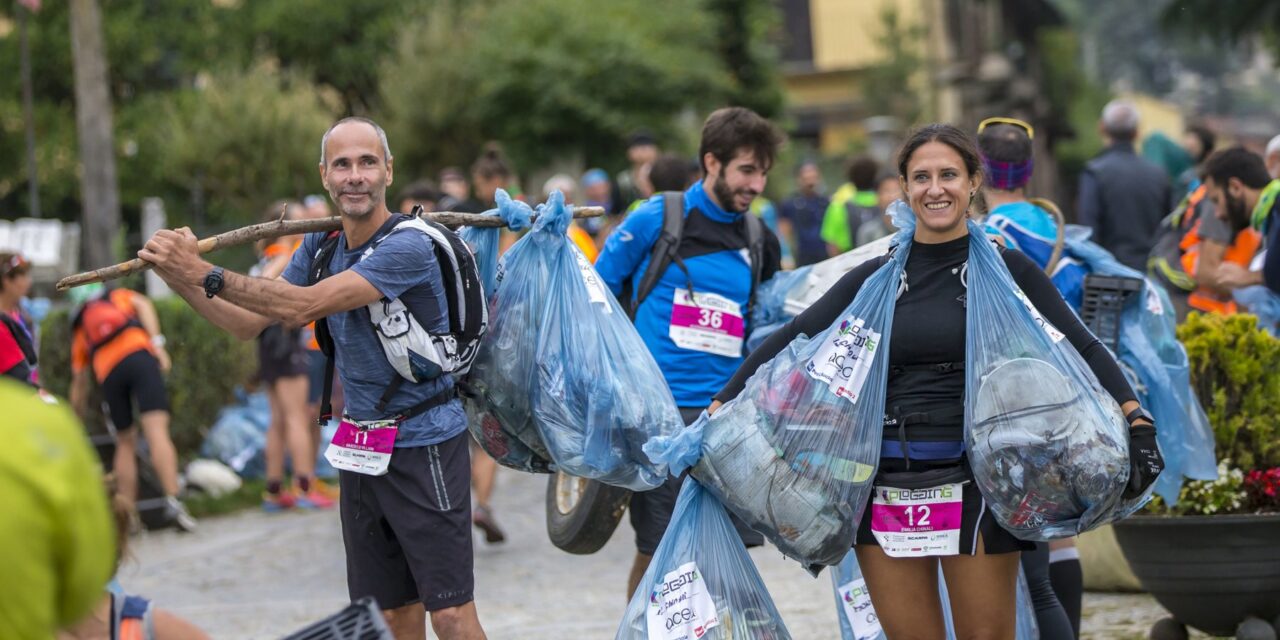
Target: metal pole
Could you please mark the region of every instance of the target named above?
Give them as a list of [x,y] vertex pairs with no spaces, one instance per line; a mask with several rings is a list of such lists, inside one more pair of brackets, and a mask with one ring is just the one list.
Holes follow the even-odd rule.
[[41,218],[41,211],[39,197],[36,151],[36,142],[31,71],[30,51],[27,34],[27,24],[30,12],[21,2],[15,1],[15,11],[18,23],[20,54],[20,69],[25,127],[26,148],[29,190],[29,213],[32,218]]

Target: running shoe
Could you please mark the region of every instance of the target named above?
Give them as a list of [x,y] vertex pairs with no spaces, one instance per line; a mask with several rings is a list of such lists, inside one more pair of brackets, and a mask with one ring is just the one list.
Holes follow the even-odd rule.
[[262,507],[265,512],[272,513],[288,510],[295,506],[295,498],[291,492],[282,491],[277,493],[263,492]]
[[335,506],[335,501],[323,494],[313,487],[311,491],[305,494],[299,493],[294,499],[294,503],[297,508],[307,510],[319,510],[330,509]]
[[487,543],[499,543],[505,541],[505,535],[501,528],[497,525],[489,508],[485,506],[475,506],[472,517],[474,526],[478,528],[484,532]]
[[176,497],[170,496],[166,498],[167,505],[166,508],[166,519],[168,523],[183,532],[189,533],[194,532],[197,527],[197,521],[187,510],[185,506]]
[[318,478],[312,479],[312,492],[320,494],[332,501],[338,501],[340,494],[340,489],[335,485],[329,484]]

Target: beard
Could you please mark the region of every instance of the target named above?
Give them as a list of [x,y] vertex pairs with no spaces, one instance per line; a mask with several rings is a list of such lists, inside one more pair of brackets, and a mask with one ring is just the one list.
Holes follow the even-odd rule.
[[[367,191],[342,191],[331,194],[338,209],[343,216],[355,218],[362,218],[368,216],[375,210],[382,199],[373,190]],[[342,195],[352,195],[355,194],[361,194],[366,196],[366,201],[363,203],[348,203],[341,198]]]
[[1237,232],[1241,231],[1249,226],[1251,222],[1250,217],[1250,213],[1243,198],[1237,198],[1232,196],[1228,193],[1226,195],[1227,213],[1228,221],[1233,231]]
[[[712,190],[714,196],[721,206],[725,211],[734,212],[735,201],[735,196],[740,195],[749,196],[753,199],[759,194],[748,189],[732,190],[727,184],[725,177],[725,170],[723,166],[718,175],[718,178]],[[749,203],[745,210],[750,208]]]

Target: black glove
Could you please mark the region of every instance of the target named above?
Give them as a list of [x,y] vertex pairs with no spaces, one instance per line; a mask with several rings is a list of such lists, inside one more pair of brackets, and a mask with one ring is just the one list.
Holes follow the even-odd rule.
[[1122,497],[1127,500],[1140,496],[1158,477],[1164,469],[1164,461],[1157,444],[1156,429],[1151,425],[1138,425],[1130,428],[1130,471],[1128,483]]

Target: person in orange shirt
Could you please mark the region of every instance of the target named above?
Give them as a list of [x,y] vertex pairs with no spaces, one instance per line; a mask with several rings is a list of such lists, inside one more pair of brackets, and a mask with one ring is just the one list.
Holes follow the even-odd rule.
[[[197,524],[177,498],[179,488],[176,450],[169,435],[170,407],[163,376],[172,366],[154,306],[146,296],[128,289],[109,290],[97,283],[73,290],[78,309],[73,313],[71,362],[73,377],[70,392],[72,406],[82,418],[88,414],[87,406],[92,375],[101,387],[110,420],[117,434],[113,468],[121,497],[132,507],[136,504],[138,485],[136,424],[140,424],[149,449],[152,462],[167,500],[166,519],[183,531],[193,531]],[[134,403],[139,408],[135,424]]]

